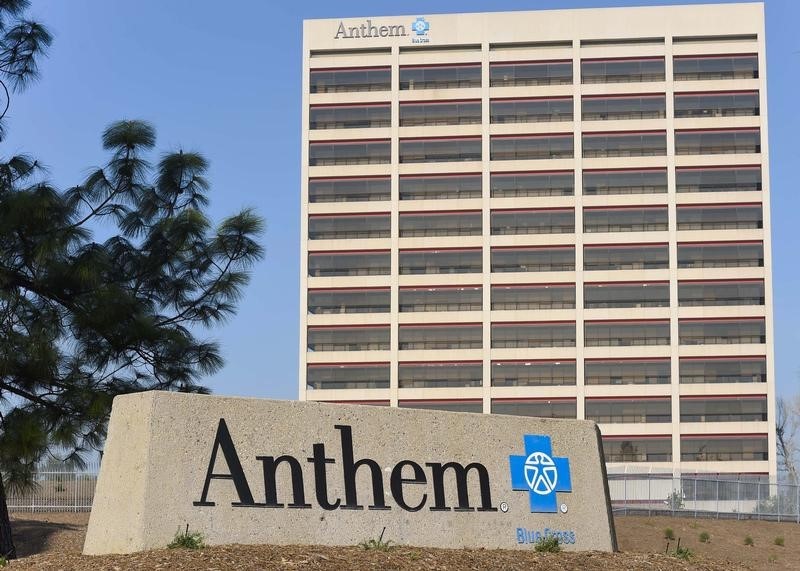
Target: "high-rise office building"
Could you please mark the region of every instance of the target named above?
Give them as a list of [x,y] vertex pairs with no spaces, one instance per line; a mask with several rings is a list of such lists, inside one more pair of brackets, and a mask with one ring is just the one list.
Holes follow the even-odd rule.
[[774,384],[764,22],[762,4],[707,5],[306,20],[303,47],[300,399],[594,420],[601,426],[606,459],[611,468],[631,467],[673,473],[775,474]]

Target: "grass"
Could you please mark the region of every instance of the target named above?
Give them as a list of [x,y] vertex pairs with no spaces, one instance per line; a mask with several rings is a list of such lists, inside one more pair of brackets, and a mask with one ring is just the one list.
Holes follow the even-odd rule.
[[384,541],[383,538],[386,528],[384,527],[380,535],[377,539],[373,538],[360,542],[359,546],[366,550],[388,551],[391,547],[390,545],[391,541]]
[[534,549],[536,552],[557,553],[561,551],[561,548],[558,537],[552,535],[543,537],[536,541],[534,545]]
[[672,528],[668,527],[664,529],[664,538],[670,540],[674,540],[675,536],[674,532]]
[[693,553],[691,549],[687,547],[682,547],[678,546],[673,554],[677,558],[687,561],[693,557]]
[[748,535],[744,539],[744,545],[749,546],[754,546],[754,541],[752,537]]
[[785,543],[784,541],[784,537],[782,536],[776,536],[774,540],[774,545],[783,547]]
[[710,534],[706,531],[704,531],[699,534],[699,541],[702,543],[710,543],[710,538],[711,538]]
[[202,534],[198,532],[189,532],[189,527],[187,523],[185,531],[178,531],[172,541],[166,546],[170,549],[193,549],[191,550],[201,549],[205,547],[204,539]]
[[0,567],[6,567],[8,564],[8,562],[6,558],[2,556],[0,556]]

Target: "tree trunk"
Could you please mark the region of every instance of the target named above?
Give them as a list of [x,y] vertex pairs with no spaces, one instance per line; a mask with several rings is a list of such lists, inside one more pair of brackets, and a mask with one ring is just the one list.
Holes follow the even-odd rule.
[[5,491],[1,474],[0,476],[0,555],[7,560],[16,559],[16,549],[14,545],[13,540],[10,520]]

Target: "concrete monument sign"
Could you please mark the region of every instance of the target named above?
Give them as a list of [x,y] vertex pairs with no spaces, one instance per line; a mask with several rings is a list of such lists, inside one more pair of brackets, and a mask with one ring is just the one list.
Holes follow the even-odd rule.
[[86,554],[126,553],[166,546],[179,528],[201,532],[210,544],[244,543],[352,545],[380,535],[396,544],[444,547],[532,548],[539,538],[555,534],[566,550],[615,550],[616,543],[598,431],[593,422],[237,398],[152,392],[118,397],[113,406],[107,442],[84,548]]

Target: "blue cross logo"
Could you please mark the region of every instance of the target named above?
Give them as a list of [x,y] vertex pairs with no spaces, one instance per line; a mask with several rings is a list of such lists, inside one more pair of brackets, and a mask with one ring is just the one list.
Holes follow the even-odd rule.
[[516,491],[529,491],[530,512],[557,513],[557,501],[556,492],[572,492],[569,460],[565,457],[553,457],[551,437],[543,435],[524,435],[524,455],[509,455],[512,489]]
[[418,17],[411,25],[412,29],[416,34],[418,36],[422,36],[427,35],[428,30],[429,32],[430,25],[424,17]]

